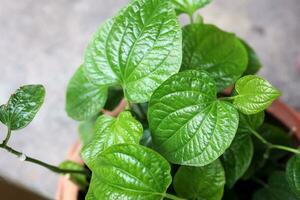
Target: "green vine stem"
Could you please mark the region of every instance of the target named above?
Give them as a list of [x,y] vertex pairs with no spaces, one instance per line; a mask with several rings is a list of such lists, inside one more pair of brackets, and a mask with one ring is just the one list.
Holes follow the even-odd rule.
[[166,193],[165,192],[164,197],[171,200],[186,200],[184,199],[171,194]]
[[7,133],[6,137],[3,142],[4,145],[8,145],[7,144],[10,138],[11,134],[11,130],[9,127]]

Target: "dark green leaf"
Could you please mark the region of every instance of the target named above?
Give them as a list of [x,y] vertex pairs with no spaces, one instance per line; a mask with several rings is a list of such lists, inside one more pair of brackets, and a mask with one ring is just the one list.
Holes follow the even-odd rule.
[[288,162],[286,172],[287,181],[289,185],[289,186],[296,196],[300,199],[300,155],[295,155],[297,156],[293,156]]
[[236,135],[236,136],[231,145],[225,152],[223,155],[222,160],[223,165],[225,170],[226,178],[226,183],[230,188],[233,187],[237,180],[242,177],[250,165],[253,155],[253,145],[251,137],[248,133],[240,132],[238,128],[238,131]]
[[112,146],[103,152],[97,157],[95,165],[96,166],[93,170],[92,179],[89,192],[93,193],[95,199],[107,200],[112,199],[134,199],[157,200],[161,200],[171,182],[172,178],[170,174],[170,167],[168,162],[164,158],[154,151],[141,145],[125,144],[121,144]]
[[178,72],[181,64],[182,50],[182,36],[180,27],[173,7],[170,1],[152,0],[134,0],[114,18],[103,25],[95,34],[86,51],[85,58],[85,70],[90,80],[100,86],[107,85],[111,86],[116,85],[122,85],[126,98],[131,102],[137,103],[148,101],[154,90],[165,80],[173,74]]
[[171,162],[176,164],[196,166],[202,166],[210,163],[218,158],[230,145],[235,135],[238,125],[238,113],[230,103],[217,100],[216,95],[217,92],[214,80],[207,72],[198,70],[189,70],[176,74],[163,83],[155,92],[151,98],[149,106],[148,117],[150,128],[151,129],[153,142],[157,150]]
[[257,130],[261,125],[262,127],[263,121],[264,123],[265,113],[263,112],[259,112],[259,113],[251,115],[247,115],[240,113],[239,114],[239,130],[242,132],[249,133],[253,131],[251,130]]
[[215,80],[219,91],[231,85],[233,85],[236,80],[241,77],[245,70],[247,65],[247,53],[245,48],[241,42],[233,34],[225,32],[212,25],[202,24],[192,24],[183,28],[183,61],[181,70],[192,69],[203,69],[209,72]]
[[45,88],[41,85],[28,85],[20,87],[14,94],[12,94],[7,104],[0,106],[0,121],[12,130],[22,129],[28,125],[34,118],[43,103],[45,95]]
[[224,188],[225,182],[225,175],[224,170],[220,161],[217,160],[206,166],[199,167],[195,167],[181,166],[175,175],[173,184],[176,192],[179,196],[189,199],[208,200],[221,200],[223,195]]
[[236,107],[238,109],[243,113],[249,115],[257,113],[262,111],[268,107],[272,102],[280,96],[280,92],[267,81],[260,77],[255,75],[249,75],[244,77],[243,77],[237,81],[235,87],[235,91],[237,92],[237,96],[234,97],[234,101],[233,103]]
[[86,120],[98,114],[105,104],[107,97],[107,86],[99,86],[92,83],[88,80],[85,74],[82,65],[76,72],[68,84],[66,100],[66,110],[69,116],[76,120],[83,121],[81,120]]
[[262,65],[257,55],[251,46],[244,41],[245,40],[240,39],[241,41],[244,45],[247,51],[248,55],[248,63],[246,71],[245,70],[244,75],[248,75],[255,74],[262,68]]
[[96,161],[97,155],[107,148],[115,144],[125,143],[134,144],[138,144],[143,132],[142,125],[136,120],[132,116],[130,112],[124,111],[116,118],[104,115],[99,117],[96,122],[94,128],[94,134],[92,139],[90,143],[83,148],[81,154],[85,162],[91,170],[93,168]]
[[192,15],[199,9],[203,7],[212,1],[210,0],[172,0],[173,3],[175,7],[177,15],[178,14],[185,13],[191,16]]

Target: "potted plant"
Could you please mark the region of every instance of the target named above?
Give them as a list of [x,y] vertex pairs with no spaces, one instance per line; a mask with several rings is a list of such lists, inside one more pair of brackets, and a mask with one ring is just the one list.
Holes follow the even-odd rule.
[[[299,115],[293,110],[276,100],[280,96],[280,92],[266,80],[254,74],[260,69],[261,65],[253,49],[244,41],[233,34],[224,31],[213,25],[205,24],[200,16],[195,16],[195,11],[209,3],[209,0],[186,1],[180,0],[163,1],[159,0],[133,0],[114,17],[106,21],[93,36],[86,49],[83,62],[69,82],[66,98],[66,111],[70,117],[81,122],[79,129],[82,147],[78,143],[71,152],[69,159],[58,166],[53,166],[23,154],[9,146],[9,140],[14,131],[26,127],[33,119],[43,102],[45,91],[42,85],[26,85],[17,90],[4,105],[0,106],[0,121],[8,127],[7,135],[0,147],[18,156],[23,160],[43,166],[54,172],[63,174],[77,186],[61,181],[58,199],[84,199],[88,200],[119,199],[204,199],[208,200],[233,199],[300,199],[300,153],[293,138],[290,133],[299,132],[295,127],[299,127]],[[191,23],[182,28],[176,16],[183,13],[189,14]],[[263,112],[274,102],[269,112]],[[232,92],[224,89],[234,86]],[[77,194],[79,187],[81,192]]]

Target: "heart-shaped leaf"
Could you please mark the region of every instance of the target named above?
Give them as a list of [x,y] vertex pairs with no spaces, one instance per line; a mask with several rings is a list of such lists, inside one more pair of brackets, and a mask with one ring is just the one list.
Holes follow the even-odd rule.
[[223,195],[224,188],[225,182],[225,175],[224,170],[220,161],[217,160],[206,166],[198,167],[181,166],[175,175],[173,185],[176,192],[179,196],[185,198],[190,199],[221,200]]
[[248,75],[255,74],[262,68],[262,65],[256,53],[250,45],[243,40],[241,38],[240,40],[244,45],[247,51],[248,57],[248,63],[245,73],[244,71],[244,75]]
[[280,96],[280,92],[267,81],[260,77],[255,75],[249,75],[241,78],[236,82],[235,89],[237,96],[234,96],[234,100],[233,103],[238,110],[239,110],[243,113],[249,115],[257,113],[262,111],[268,107],[272,102]]
[[138,144],[143,132],[143,128],[141,124],[136,120],[132,116],[130,112],[124,111],[116,118],[104,115],[99,117],[96,122],[94,128],[94,134],[92,139],[90,143],[84,146],[81,154],[85,162],[91,170],[93,169],[96,161],[97,155],[107,148],[115,144],[125,143],[134,144]]
[[9,129],[14,130],[21,129],[27,126],[34,118],[36,114],[39,110],[44,101],[45,93],[45,88],[41,85],[28,85],[20,87],[14,94],[12,94],[7,104],[0,106],[0,121],[8,127]]
[[[298,198],[299,200],[300,198],[300,155],[295,155],[297,156],[293,156],[288,162],[286,172],[287,181],[291,189]],[[300,153],[300,150],[299,151]]]
[[212,75],[216,82],[219,91],[231,85],[233,85],[236,80],[241,77],[245,70],[247,65],[247,52],[245,48],[238,38],[236,38],[233,34],[225,32],[212,25],[204,24],[192,24],[183,28],[183,61],[181,70],[192,69],[202,69],[208,71]]
[[105,104],[107,97],[107,86],[99,86],[92,83],[88,80],[85,74],[82,65],[76,72],[68,84],[66,100],[66,110],[69,116],[76,120],[80,120],[79,121],[88,119],[94,116],[99,113],[101,109]]
[[253,156],[253,145],[252,140],[249,134],[248,133],[240,132],[238,128],[238,130],[236,136],[233,141],[230,147],[225,152],[222,157],[222,162],[225,170],[226,178],[226,183],[230,189],[233,186],[239,178],[241,178],[249,167]]
[[96,160],[95,167],[92,171],[92,178],[89,193],[93,193],[95,199],[107,200],[112,199],[134,199],[161,200],[164,196],[169,185],[170,185],[172,178],[170,174],[170,167],[168,162],[164,158],[154,151],[141,145],[125,144],[118,145],[114,145],[107,149],[98,156]]
[[199,9],[203,7],[212,1],[210,0],[172,0],[173,3],[175,7],[177,14],[185,13],[191,16]]
[[145,102],[149,100],[152,93],[160,84],[173,74],[179,71],[182,55],[182,35],[178,20],[171,1],[151,0],[134,0],[114,18],[103,25],[96,33],[88,46],[85,56],[85,70],[90,80],[99,86],[104,85],[122,85],[126,98],[131,102]]
[[176,164],[196,166],[202,166],[210,163],[218,158],[230,145],[235,135],[238,125],[238,112],[230,103],[217,100],[216,96],[217,92],[214,80],[207,72],[199,70],[188,70],[174,75],[162,84],[155,92],[151,98],[149,106],[148,117],[150,128],[151,129],[153,142],[157,150],[171,162]]

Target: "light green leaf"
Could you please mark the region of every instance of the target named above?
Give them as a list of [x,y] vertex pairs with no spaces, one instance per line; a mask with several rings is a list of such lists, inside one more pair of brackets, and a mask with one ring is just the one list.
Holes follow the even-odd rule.
[[97,118],[95,117],[94,117],[89,120],[85,121],[81,123],[80,124],[78,128],[80,139],[83,145],[83,147],[89,144],[93,137],[93,129],[95,122]]
[[294,155],[288,162],[286,172],[287,181],[289,185],[289,186],[296,196],[300,199],[300,155]]
[[45,88],[41,85],[27,85],[19,88],[9,99],[8,103],[0,106],[0,121],[12,130],[22,129],[28,125],[32,121],[36,114],[39,110],[44,101],[45,93]]
[[165,194],[167,189],[171,182],[172,178],[170,174],[170,167],[168,162],[164,158],[154,151],[141,145],[125,144],[121,144],[112,146],[99,155],[96,160],[95,167],[92,172],[92,178],[89,193],[92,192],[96,199],[107,200],[114,199],[119,200],[132,199],[155,200],[161,200]]
[[179,71],[182,57],[182,35],[178,20],[173,7],[170,1],[152,0],[134,0],[124,9],[115,17],[107,22],[96,32],[87,48],[85,56],[85,70],[90,80],[100,86],[107,85],[111,86],[118,85],[122,85],[126,97],[130,102],[139,103],[148,101],[154,90],[164,81],[173,74]]
[[210,0],[172,0],[173,3],[175,7],[177,15],[178,14],[185,13],[191,16],[192,15],[199,9],[203,7],[212,1]]
[[240,132],[238,128],[238,130],[236,136],[231,145],[225,152],[222,157],[222,162],[225,170],[226,178],[226,183],[230,189],[231,188],[232,188],[238,179],[241,178],[249,167],[253,156],[253,145],[252,140],[249,134],[248,133]]
[[244,41],[245,40],[240,39],[240,40],[244,45],[247,51],[248,57],[248,63],[247,68],[243,75],[247,75],[256,74],[262,67],[262,65],[256,53],[251,46]]
[[219,91],[233,84],[244,72],[246,68],[248,59],[246,50],[242,43],[233,34],[222,31],[213,25],[203,24],[192,24],[183,28],[183,61],[181,70],[192,69],[202,69],[208,71],[212,75],[216,82],[218,90]]
[[69,116],[76,120],[82,121],[90,118],[94,116],[99,113],[101,109],[104,106],[107,99],[107,86],[99,86],[92,83],[88,80],[85,74],[82,65],[76,72],[68,84],[66,100],[66,110]]
[[[85,175],[80,174],[70,173],[70,180],[76,184],[82,189],[86,189],[87,188],[89,184]],[[62,169],[69,170],[84,170],[84,167],[81,165],[75,162],[68,160],[65,161],[58,166]]]
[[221,200],[223,195],[224,188],[225,182],[225,175],[224,170],[220,161],[216,160],[210,164],[202,167],[197,167],[181,166],[177,172],[174,178],[173,186],[177,194],[181,197],[189,199],[208,200]]
[[107,148],[115,144],[125,143],[134,144],[138,144],[143,132],[143,128],[141,124],[136,120],[132,116],[130,112],[124,111],[116,118],[104,115],[99,117],[96,122],[94,128],[94,134],[92,139],[90,143],[83,148],[81,154],[83,159],[90,169],[93,169],[96,163],[97,155]]
[[272,102],[280,96],[280,92],[267,81],[260,77],[255,75],[249,75],[239,79],[236,83],[235,88],[236,93],[237,91],[237,96],[234,97],[234,99],[233,103],[238,110],[247,115],[249,115],[257,113],[262,111],[268,107]]
[[230,103],[217,100],[216,96],[217,92],[214,80],[207,72],[198,70],[190,70],[176,74],[163,83],[155,92],[151,98],[149,106],[148,117],[150,127],[152,134],[152,138],[156,149],[166,158],[171,162],[177,164],[195,166],[203,166],[208,164],[217,159],[230,145],[235,135],[238,125],[238,112]]

